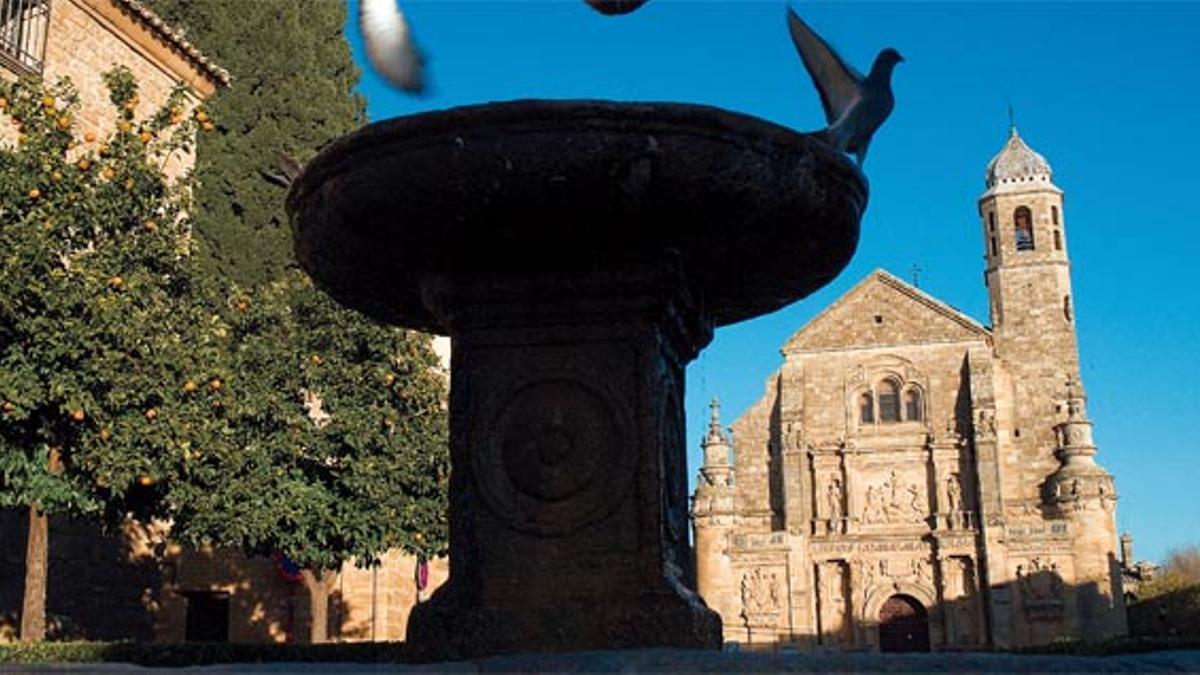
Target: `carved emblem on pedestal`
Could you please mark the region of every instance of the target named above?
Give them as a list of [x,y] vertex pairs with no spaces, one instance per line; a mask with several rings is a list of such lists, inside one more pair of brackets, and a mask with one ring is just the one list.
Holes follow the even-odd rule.
[[1023,609],[1030,620],[1057,620],[1063,616],[1065,587],[1056,562],[1036,557],[1016,566],[1015,575]]
[[494,408],[490,424],[482,431],[488,438],[474,458],[476,482],[482,497],[493,513],[516,529],[544,535],[564,535],[605,516],[621,501],[612,496],[628,489],[634,453],[621,418],[601,393],[570,378],[545,378],[526,384]]
[[776,623],[781,606],[779,594],[779,584],[775,573],[767,571],[761,568],[756,568],[743,575],[741,586],[741,596],[743,608],[743,615],[749,626],[772,626]]

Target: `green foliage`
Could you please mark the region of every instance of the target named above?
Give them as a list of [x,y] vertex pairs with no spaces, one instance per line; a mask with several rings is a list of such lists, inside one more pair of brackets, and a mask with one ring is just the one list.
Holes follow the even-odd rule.
[[32,80],[0,84],[3,112],[20,132],[15,146],[0,147],[0,508],[39,505],[43,511],[120,517],[130,509],[156,513],[158,505],[145,494],[155,479],[157,461],[185,439],[204,435],[204,408],[182,394],[179,383],[202,374],[225,348],[219,338],[192,328],[207,315],[202,287],[191,265],[186,206],[186,180],[169,184],[160,167],[173,153],[187,150],[196,122],[183,117],[184,91],[176,90],[158,114],[136,123],[131,112],[138,89],[129,71],[118,68],[104,75],[118,111],[116,129],[101,142],[77,139],[73,132],[79,97],[68,80],[47,86]]
[[[428,555],[445,551],[448,459],[444,379],[431,371],[435,363],[427,336],[380,326],[331,302],[295,270],[290,232],[283,206],[284,189],[262,177],[263,172],[274,173],[280,152],[305,161],[328,142],[362,125],[365,104],[353,91],[358,75],[345,39],[346,3],[326,0],[153,0],[150,5],[234,76],[234,85],[208,102],[218,127],[201,137],[197,163],[196,230],[210,252],[207,264],[232,281],[225,314],[234,348],[222,395],[228,398],[219,412],[229,427],[228,437],[212,448],[193,448],[168,482],[175,518],[174,535],[188,542],[233,546],[254,554],[282,549],[301,565],[327,568],[352,555],[364,564],[390,546]],[[305,395],[316,396],[329,420],[318,423],[305,407]]]
[[234,86],[218,93],[210,103],[214,117],[220,120],[217,133],[203,136],[199,147],[196,228],[212,255],[208,262],[244,287],[269,282],[294,263],[290,232],[283,206],[284,189],[264,179],[260,171],[275,172],[279,152],[305,162],[328,142],[359,127],[364,121],[364,101],[352,92],[359,75],[343,35],[347,3],[333,0],[152,0],[149,4],[172,24],[184,26],[189,40],[233,74]]
[[297,271],[255,291],[230,297],[232,339],[236,347],[228,380],[220,387],[230,398],[222,413],[231,429],[230,444],[219,445],[216,452],[198,449],[177,466],[178,479],[170,481],[176,532],[184,541],[232,546],[260,555],[283,549],[301,566],[329,569],[352,555],[365,564],[392,546],[427,555],[442,554],[446,540],[446,483],[449,470],[446,443],[445,383],[429,344],[429,336],[368,323],[332,302]]
[[0,643],[0,664],[100,663],[105,662],[131,663],[151,667],[173,667],[229,663],[310,662],[395,663],[404,661],[404,643],[268,644],[234,644],[200,643],[171,644],[80,642]]

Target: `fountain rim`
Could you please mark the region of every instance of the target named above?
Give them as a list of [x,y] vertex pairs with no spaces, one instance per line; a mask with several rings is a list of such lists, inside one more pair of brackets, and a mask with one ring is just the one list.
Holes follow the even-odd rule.
[[865,202],[869,182],[859,167],[840,152],[818,139],[818,133],[802,132],[756,116],[707,104],[663,101],[617,101],[602,99],[558,99],[523,98],[509,100],[469,104],[399,116],[373,122],[339,138],[318,152],[290,185],[285,198],[285,207],[290,217],[307,194],[320,185],[329,174],[340,172],[346,163],[368,160],[393,144],[408,144],[418,137],[436,138],[485,129],[493,133],[502,130],[544,130],[547,122],[566,123],[577,121],[596,129],[629,127],[640,132],[653,133],[656,127],[678,134],[685,133],[710,137],[730,136],[751,144],[795,143],[802,138],[808,149],[833,160],[822,164],[827,171],[844,173],[842,183],[861,186],[859,199]]

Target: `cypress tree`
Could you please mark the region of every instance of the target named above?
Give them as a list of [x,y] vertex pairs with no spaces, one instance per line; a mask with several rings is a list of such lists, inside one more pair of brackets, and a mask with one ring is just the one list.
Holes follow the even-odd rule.
[[294,265],[290,232],[283,206],[284,188],[263,178],[263,172],[275,173],[280,152],[304,162],[331,140],[360,127],[365,119],[365,101],[352,90],[360,75],[343,34],[347,10],[345,2],[334,0],[154,0],[149,5],[172,25],[182,27],[190,41],[234,76],[234,85],[216,96],[209,104],[220,133],[205,135],[198,147],[195,230],[205,242],[206,263],[242,286],[257,285],[277,279],[285,269]]

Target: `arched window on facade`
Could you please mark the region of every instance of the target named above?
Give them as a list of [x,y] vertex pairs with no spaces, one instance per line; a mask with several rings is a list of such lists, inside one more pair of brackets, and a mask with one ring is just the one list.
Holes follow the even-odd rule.
[[1059,211],[1057,205],[1052,205],[1051,208],[1052,222],[1055,226],[1059,224]]
[[1055,250],[1062,251],[1062,239],[1060,230],[1056,229],[1053,232],[1054,244]]
[[900,396],[899,387],[896,382],[889,380],[885,380],[878,386],[879,400],[879,418],[881,422],[887,423],[900,421]]
[[863,424],[874,424],[874,399],[871,392],[866,392],[861,395],[859,400],[860,414],[860,422]]
[[1029,208],[1025,206],[1018,206],[1014,212],[1014,228],[1016,247],[1017,251],[1032,250],[1035,248],[1034,241],[1034,235],[1032,214]]
[[914,387],[910,387],[905,393],[904,401],[905,405],[905,421],[921,421],[923,417],[923,403],[920,390]]

